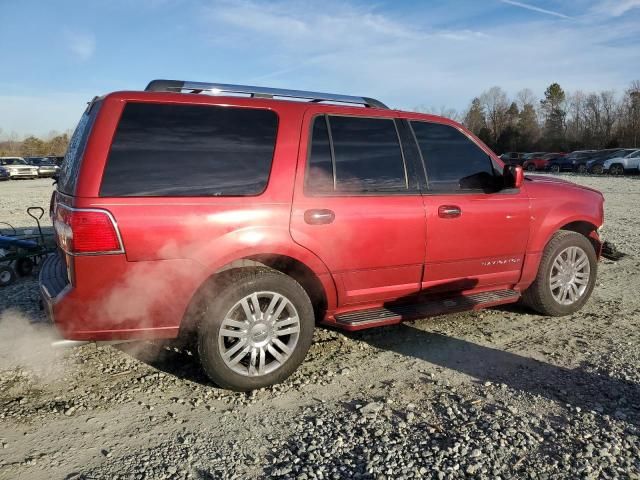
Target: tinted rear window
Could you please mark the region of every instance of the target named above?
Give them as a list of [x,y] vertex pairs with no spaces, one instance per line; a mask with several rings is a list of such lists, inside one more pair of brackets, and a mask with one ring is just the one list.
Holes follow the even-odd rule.
[[274,112],[267,110],[199,105],[179,105],[128,103],[125,108],[116,132],[103,177],[100,196],[239,196],[258,195],[265,190],[270,172],[275,144],[278,119]]
[[83,114],[72,136],[67,149],[62,166],[58,174],[57,190],[67,194],[73,195],[77,184],[78,174],[90,132],[102,102],[94,102]]

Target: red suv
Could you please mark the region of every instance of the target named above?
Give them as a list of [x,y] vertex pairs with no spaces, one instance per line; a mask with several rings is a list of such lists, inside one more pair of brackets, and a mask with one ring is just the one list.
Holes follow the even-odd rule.
[[594,287],[601,244],[597,231],[603,222],[603,198],[600,192],[555,179],[523,176],[521,167],[506,166],[462,125],[438,116],[392,110],[373,99],[321,93],[178,81],[152,81],[144,92],[116,92],[93,100],[84,113],[70,143],[52,200],[51,212],[60,252],[46,261],[40,275],[41,292],[48,314],[64,338],[77,341],[194,338],[204,370],[219,386],[248,391],[286,379],[304,359],[317,323],[353,330],[393,324],[409,319],[522,301],[544,315],[567,315],[583,307]]

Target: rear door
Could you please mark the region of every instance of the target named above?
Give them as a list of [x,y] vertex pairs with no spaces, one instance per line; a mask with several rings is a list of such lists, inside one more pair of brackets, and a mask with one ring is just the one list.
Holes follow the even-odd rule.
[[419,292],[424,260],[426,227],[424,207],[415,176],[414,165],[402,150],[397,122],[382,111],[367,110],[358,116],[346,116],[338,113],[325,115],[326,109],[311,109],[305,114],[291,221],[291,235],[296,242],[314,252],[327,266],[332,273],[336,284],[340,305],[394,299]]
[[427,217],[427,240],[425,268],[422,285],[425,290],[458,291],[495,286],[507,287],[519,280],[528,239],[530,222],[529,199],[524,189],[500,189],[503,182],[498,166],[484,150],[456,126],[443,123],[416,121],[410,121],[426,168],[427,186],[424,198]]

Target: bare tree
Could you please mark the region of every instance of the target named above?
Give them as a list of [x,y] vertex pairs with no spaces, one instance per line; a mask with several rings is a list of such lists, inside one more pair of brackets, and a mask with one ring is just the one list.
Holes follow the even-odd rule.
[[487,121],[487,125],[495,143],[497,141],[507,124],[507,112],[509,108],[509,102],[506,94],[499,86],[495,86],[484,92],[480,96],[480,102],[485,112]]

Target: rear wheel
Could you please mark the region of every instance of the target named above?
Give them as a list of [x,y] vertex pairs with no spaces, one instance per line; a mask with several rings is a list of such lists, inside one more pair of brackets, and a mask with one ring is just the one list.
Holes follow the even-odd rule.
[[601,174],[603,173],[604,169],[602,165],[594,165],[591,169],[591,173],[600,175]]
[[623,175],[624,173],[624,169],[622,165],[618,164],[613,164],[609,169],[609,173],[612,175]]
[[536,170],[536,166],[533,164],[528,164],[526,168],[526,170],[531,172]]
[[594,288],[597,270],[597,258],[593,247],[589,240],[579,233],[568,231],[559,231],[554,235],[545,248],[535,281],[523,294],[523,302],[541,314],[552,316],[560,316],[572,314],[580,309],[585,304]]
[[555,164],[551,166],[551,171],[555,173],[559,173],[560,171],[560,165],[556,164]]
[[579,166],[578,164],[577,171],[579,173],[587,173],[587,168],[585,164],[580,164]]
[[249,391],[278,383],[289,377],[302,362],[311,344],[315,319],[311,302],[306,292],[293,278],[271,269],[259,268],[231,271],[218,282],[210,299],[206,301],[207,307],[198,329],[198,350],[203,368],[209,377],[219,386],[239,391]]

